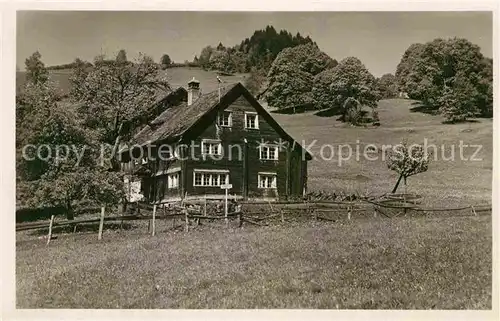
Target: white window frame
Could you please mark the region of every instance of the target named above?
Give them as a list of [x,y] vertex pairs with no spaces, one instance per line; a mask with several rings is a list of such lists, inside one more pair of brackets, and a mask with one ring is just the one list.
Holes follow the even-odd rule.
[[[277,174],[274,172],[259,172],[258,175],[258,188],[261,189],[277,189]],[[261,186],[261,178],[266,178],[266,186]],[[271,183],[269,187],[269,180],[271,180]]]
[[168,189],[172,189],[180,187],[179,186],[179,172],[175,172],[167,175],[167,185]]
[[[232,127],[232,112],[230,111],[222,111],[218,114],[217,119],[217,124],[222,127]],[[228,123],[226,124],[224,124],[224,117],[223,117],[226,112],[228,115]]]
[[[214,155],[218,156],[222,155],[222,144],[220,140],[217,140],[203,139],[201,143],[201,151],[202,155]],[[213,146],[216,145],[218,146],[218,153],[214,153],[213,150]],[[205,147],[204,149],[205,144],[209,144],[208,153],[205,152]]]
[[[195,169],[193,173],[193,186],[198,187],[219,187],[224,184],[229,184],[229,178],[230,174],[229,170],[223,170]],[[198,174],[200,178],[200,184],[197,184],[196,180]],[[207,181],[207,184],[204,182]]]
[[[259,147],[259,159],[262,160],[279,160],[279,147],[278,145],[268,144],[260,144]],[[263,148],[267,148],[266,156],[264,159],[262,156],[262,152]],[[274,156],[272,159],[270,156],[270,150],[273,149],[274,149]]]
[[[244,123],[245,129],[259,129],[259,116],[257,112],[245,112],[245,118],[244,116],[245,125]],[[247,124],[248,124],[247,120],[249,115],[255,116],[255,127],[248,127]]]

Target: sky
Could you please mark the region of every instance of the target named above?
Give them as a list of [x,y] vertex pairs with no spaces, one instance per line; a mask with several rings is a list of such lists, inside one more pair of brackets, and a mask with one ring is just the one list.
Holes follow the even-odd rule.
[[394,73],[404,51],[413,43],[422,43],[438,38],[463,37],[480,46],[484,56],[493,57],[493,20],[491,12],[251,12],[223,12],[109,11],[19,11],[17,15],[17,66],[24,70],[24,60],[36,50],[41,53],[43,62],[48,66],[72,62],[77,57],[90,61],[101,53],[113,58],[120,49],[125,49],[129,60],[137,57],[140,52],[150,55],[157,61],[165,52],[175,61],[191,60],[207,45],[216,45],[220,42],[227,46],[232,46],[251,36],[255,30],[271,25],[277,30],[285,29],[294,34],[299,31],[303,36],[309,35],[325,53],[339,61],[345,57],[354,56],[360,59],[371,72],[378,77],[386,73]]

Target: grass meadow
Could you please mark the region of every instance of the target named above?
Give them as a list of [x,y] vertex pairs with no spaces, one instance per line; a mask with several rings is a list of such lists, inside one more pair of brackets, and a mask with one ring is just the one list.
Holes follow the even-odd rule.
[[[407,138],[409,142],[423,145],[425,139],[438,147],[437,153],[432,156],[428,171],[409,178],[406,191],[424,196],[424,205],[439,207],[453,207],[480,204],[491,204],[493,151],[493,119],[479,119],[475,121],[461,124],[441,124],[442,117],[411,111],[418,102],[404,99],[381,100],[377,106],[382,126],[364,128],[348,126],[332,117],[320,117],[311,112],[293,115],[273,114],[274,118],[295,138],[300,142],[305,141],[307,146],[316,140],[317,142],[311,149],[313,155],[320,156],[321,145],[330,144],[336,147],[340,144],[350,144],[354,152],[357,144],[362,152],[366,144],[374,144],[380,152],[382,145],[395,145]],[[314,159],[308,163],[308,190],[343,191],[349,193],[356,192],[375,195],[390,192],[397,181],[397,173],[389,171],[381,153],[368,155],[375,159],[378,155],[378,160],[369,160],[361,156],[358,160],[354,157],[346,161],[338,162],[338,149],[334,148],[334,157],[330,160]],[[482,146],[475,158],[481,158],[480,162],[469,160],[477,148],[473,147],[463,148],[464,160],[460,159],[459,141],[464,144]],[[328,159],[332,155],[330,149],[324,148],[323,153]],[[455,159],[448,161],[452,154],[454,148]],[[348,151],[344,149],[343,157],[347,157]],[[402,183],[399,191],[403,191]],[[433,160],[438,155],[437,161]]]
[[232,229],[202,227],[186,234],[182,232],[160,232],[154,237],[146,235],[145,231],[105,232],[103,240],[99,242],[95,233],[62,236],[47,246],[40,240],[26,239],[17,243],[17,308],[24,308],[250,308],[388,309],[491,309],[491,216],[465,217],[370,219],[363,219],[340,223],[306,223]]

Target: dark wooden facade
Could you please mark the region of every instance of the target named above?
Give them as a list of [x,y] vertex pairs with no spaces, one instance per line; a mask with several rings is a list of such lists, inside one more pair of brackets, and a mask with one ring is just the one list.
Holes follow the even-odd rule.
[[[276,200],[302,196],[307,187],[307,161],[312,157],[303,148],[288,135],[240,83],[224,94],[214,108],[210,108],[196,123],[175,140],[170,137],[156,142],[151,154],[158,157],[158,146],[164,143],[177,151],[175,159],[164,161],[154,157],[142,166],[148,168],[142,176],[143,195],[150,202],[165,202],[181,200],[183,197],[194,198],[206,197],[210,199],[220,199],[224,197],[224,191],[218,186],[196,186],[195,173],[202,173],[204,178],[217,176],[218,183],[228,174],[228,183],[233,185],[229,193],[248,200]],[[202,141],[219,142],[222,149],[221,155],[212,157],[202,153]],[[277,159],[260,159],[260,146],[271,146],[272,149],[277,148],[278,154]],[[258,128],[245,128],[245,114],[258,116]],[[224,112],[231,113],[231,126],[227,127],[218,125],[218,118]],[[259,174],[264,181],[275,182],[275,186],[259,187]],[[169,187],[169,180],[174,180],[176,175],[179,183]]]

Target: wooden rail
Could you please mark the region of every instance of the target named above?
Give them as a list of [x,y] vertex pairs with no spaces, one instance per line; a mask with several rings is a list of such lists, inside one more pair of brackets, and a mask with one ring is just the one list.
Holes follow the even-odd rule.
[[[291,214],[305,212],[307,216],[312,217],[316,220],[330,221],[335,222],[338,218],[334,218],[318,215],[320,213],[337,213],[341,214],[345,211],[347,220],[351,220],[354,211],[368,211],[373,210],[373,217],[379,215],[389,218],[396,217],[408,211],[435,212],[470,210],[473,215],[477,216],[479,212],[491,211],[492,207],[488,205],[467,206],[454,208],[429,208],[419,207],[416,203],[406,202],[409,198],[403,198],[403,204],[396,205],[387,203],[401,201],[401,198],[394,197],[393,199],[387,199],[380,201],[366,198],[355,201],[335,201],[329,200],[293,202],[244,202],[239,204],[234,212],[227,213],[227,218],[237,217],[238,228],[245,222],[253,225],[262,226],[268,225],[265,221],[279,217],[281,224],[285,223],[286,217]],[[158,205],[134,203],[138,213],[133,215],[105,216],[103,206],[99,218],[54,221],[54,214],[49,222],[33,222],[16,224],[16,231],[22,231],[38,229],[49,229],[47,245],[52,237],[53,228],[59,226],[74,226],[74,233],[78,224],[99,223],[98,240],[102,238],[104,222],[121,221],[132,221],[149,220],[148,231],[153,237],[155,233],[155,220],[172,218],[172,227],[176,229],[184,224],[184,231],[189,232],[190,220],[194,220],[194,225],[198,226],[200,220],[219,220],[226,219],[226,215],[207,215],[206,202],[203,208],[195,209],[186,207],[185,203],[181,201],[180,206],[175,206],[169,210],[164,206],[162,216],[157,209]],[[265,205],[269,207],[268,215],[262,217],[263,210],[257,211],[249,211],[241,209],[243,205]],[[394,215],[389,215],[380,209],[402,210]],[[152,215],[140,215],[140,209],[150,211]],[[181,217],[182,225],[176,226],[176,217]]]

